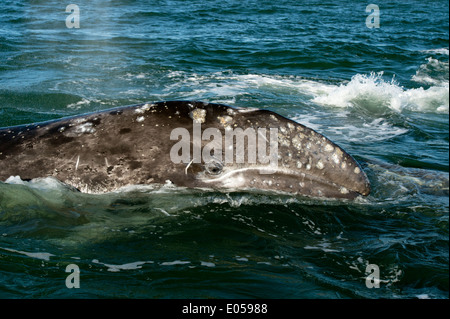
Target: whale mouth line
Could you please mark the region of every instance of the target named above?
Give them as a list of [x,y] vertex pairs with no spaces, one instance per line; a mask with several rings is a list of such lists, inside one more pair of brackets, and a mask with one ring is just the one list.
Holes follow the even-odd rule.
[[[300,189],[297,187],[293,187],[292,183],[287,182],[294,179],[298,186],[304,183],[312,183],[326,190],[332,190],[333,193],[338,192],[343,195],[353,193],[367,196],[370,192],[368,180],[362,169],[360,174],[364,176],[362,185],[357,185],[358,187],[346,185],[345,183],[337,183],[308,172],[301,172],[284,167],[271,166],[254,166],[252,167],[248,167],[233,169],[227,171],[216,177],[210,176],[206,177],[202,176],[198,179],[206,183],[221,183],[228,188],[235,188],[245,186],[252,187],[250,178],[255,179],[255,176],[249,178],[242,175],[244,173],[250,173],[257,172],[262,181],[268,185],[278,190],[292,193]],[[281,180],[276,180],[270,175],[284,175],[290,178],[289,179]]]
[[[370,194],[370,182],[358,162],[344,150],[321,134],[301,124],[268,110],[240,110],[222,104],[182,101],[168,101],[151,104],[142,104],[117,108],[40,123],[0,129],[0,179],[5,179],[12,175],[19,175],[31,179],[42,176],[52,176],[84,193],[106,193],[127,185],[155,183],[163,183],[166,179],[181,187],[207,187],[227,189],[248,189],[275,190],[315,197],[348,198]],[[69,135],[72,126],[81,130],[83,134]],[[204,127],[194,126],[197,121],[205,123]],[[217,157],[210,158],[212,151]],[[163,138],[148,138],[149,135]],[[143,118],[145,123],[137,124]],[[259,131],[266,126],[266,132]]]

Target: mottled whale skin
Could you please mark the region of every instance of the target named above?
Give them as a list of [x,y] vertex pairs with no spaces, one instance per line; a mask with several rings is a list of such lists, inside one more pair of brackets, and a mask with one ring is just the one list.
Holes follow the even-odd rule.
[[[220,104],[186,101],[163,102],[139,104],[45,122],[0,129],[0,182],[14,175],[24,180],[46,177],[53,177],[85,193],[105,193],[130,185],[164,184],[168,182],[181,187],[243,190],[248,189],[279,191],[311,197],[352,199],[360,195],[368,195],[370,191],[369,180],[357,162],[341,148],[322,135],[307,127],[268,110],[236,108]],[[200,115],[201,129],[216,128],[225,135],[225,130],[232,128],[278,128],[278,158],[277,169],[270,174],[261,174],[264,163],[215,163],[212,170],[209,163],[173,163],[169,155],[172,148],[179,140],[169,139],[173,129],[182,127],[192,132],[196,115]],[[209,141],[201,141],[204,146]]]

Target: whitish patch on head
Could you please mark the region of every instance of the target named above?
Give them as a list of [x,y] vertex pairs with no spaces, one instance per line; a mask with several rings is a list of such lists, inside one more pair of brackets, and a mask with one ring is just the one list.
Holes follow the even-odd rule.
[[301,140],[298,136],[296,136],[292,139],[292,143],[294,147],[298,150],[301,150],[302,145]]
[[246,181],[245,177],[241,174],[237,174],[236,176],[232,176],[223,182],[223,186],[227,188],[236,188],[245,186],[246,182]]
[[291,142],[290,141],[288,137],[282,134],[278,134],[278,143],[282,145],[283,146],[289,147]]
[[136,121],[139,122],[143,122],[145,119],[145,117],[143,116],[141,116],[137,118]]
[[256,111],[260,110],[258,108],[248,107],[246,108],[237,108],[237,111],[240,113],[247,113]]
[[288,125],[289,130],[292,131],[296,128],[295,127],[292,123],[288,122],[287,127]]
[[206,112],[206,110],[202,109],[193,109],[189,114],[192,120],[196,123],[200,124],[205,122]]

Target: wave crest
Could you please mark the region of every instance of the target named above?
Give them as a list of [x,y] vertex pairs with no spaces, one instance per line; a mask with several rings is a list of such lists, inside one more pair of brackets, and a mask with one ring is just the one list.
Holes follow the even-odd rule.
[[389,109],[398,112],[405,110],[424,112],[448,112],[449,108],[449,97],[448,82],[446,86],[434,86],[427,89],[422,88],[405,89],[398,84],[396,80],[386,81],[383,78],[383,72],[371,73],[369,75],[359,74],[354,75],[350,82],[336,86],[330,86],[325,94],[317,96],[312,100],[316,103],[324,105],[340,107],[360,107],[370,111],[376,111]]

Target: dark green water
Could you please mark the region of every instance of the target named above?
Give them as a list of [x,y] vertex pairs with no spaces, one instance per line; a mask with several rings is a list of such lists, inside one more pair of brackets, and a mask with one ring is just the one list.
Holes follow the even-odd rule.
[[[288,196],[245,192],[223,193],[164,187],[136,187],[125,191],[102,195],[89,195],[75,192],[49,178],[25,182],[15,177],[0,185],[0,298],[350,298],[449,298],[449,61],[449,6],[447,1],[380,1],[380,28],[366,27],[366,3],[343,1],[112,1],[76,1],[80,9],[80,29],[67,29],[65,5],[57,1],[3,1],[0,6],[0,127],[29,123],[147,101],[191,99],[272,110],[319,131],[343,147],[361,163],[372,184],[372,195],[350,202],[309,200]],[[80,288],[67,289],[65,268],[72,263],[80,268]],[[370,263],[380,267],[380,288],[366,288],[366,268]]]

